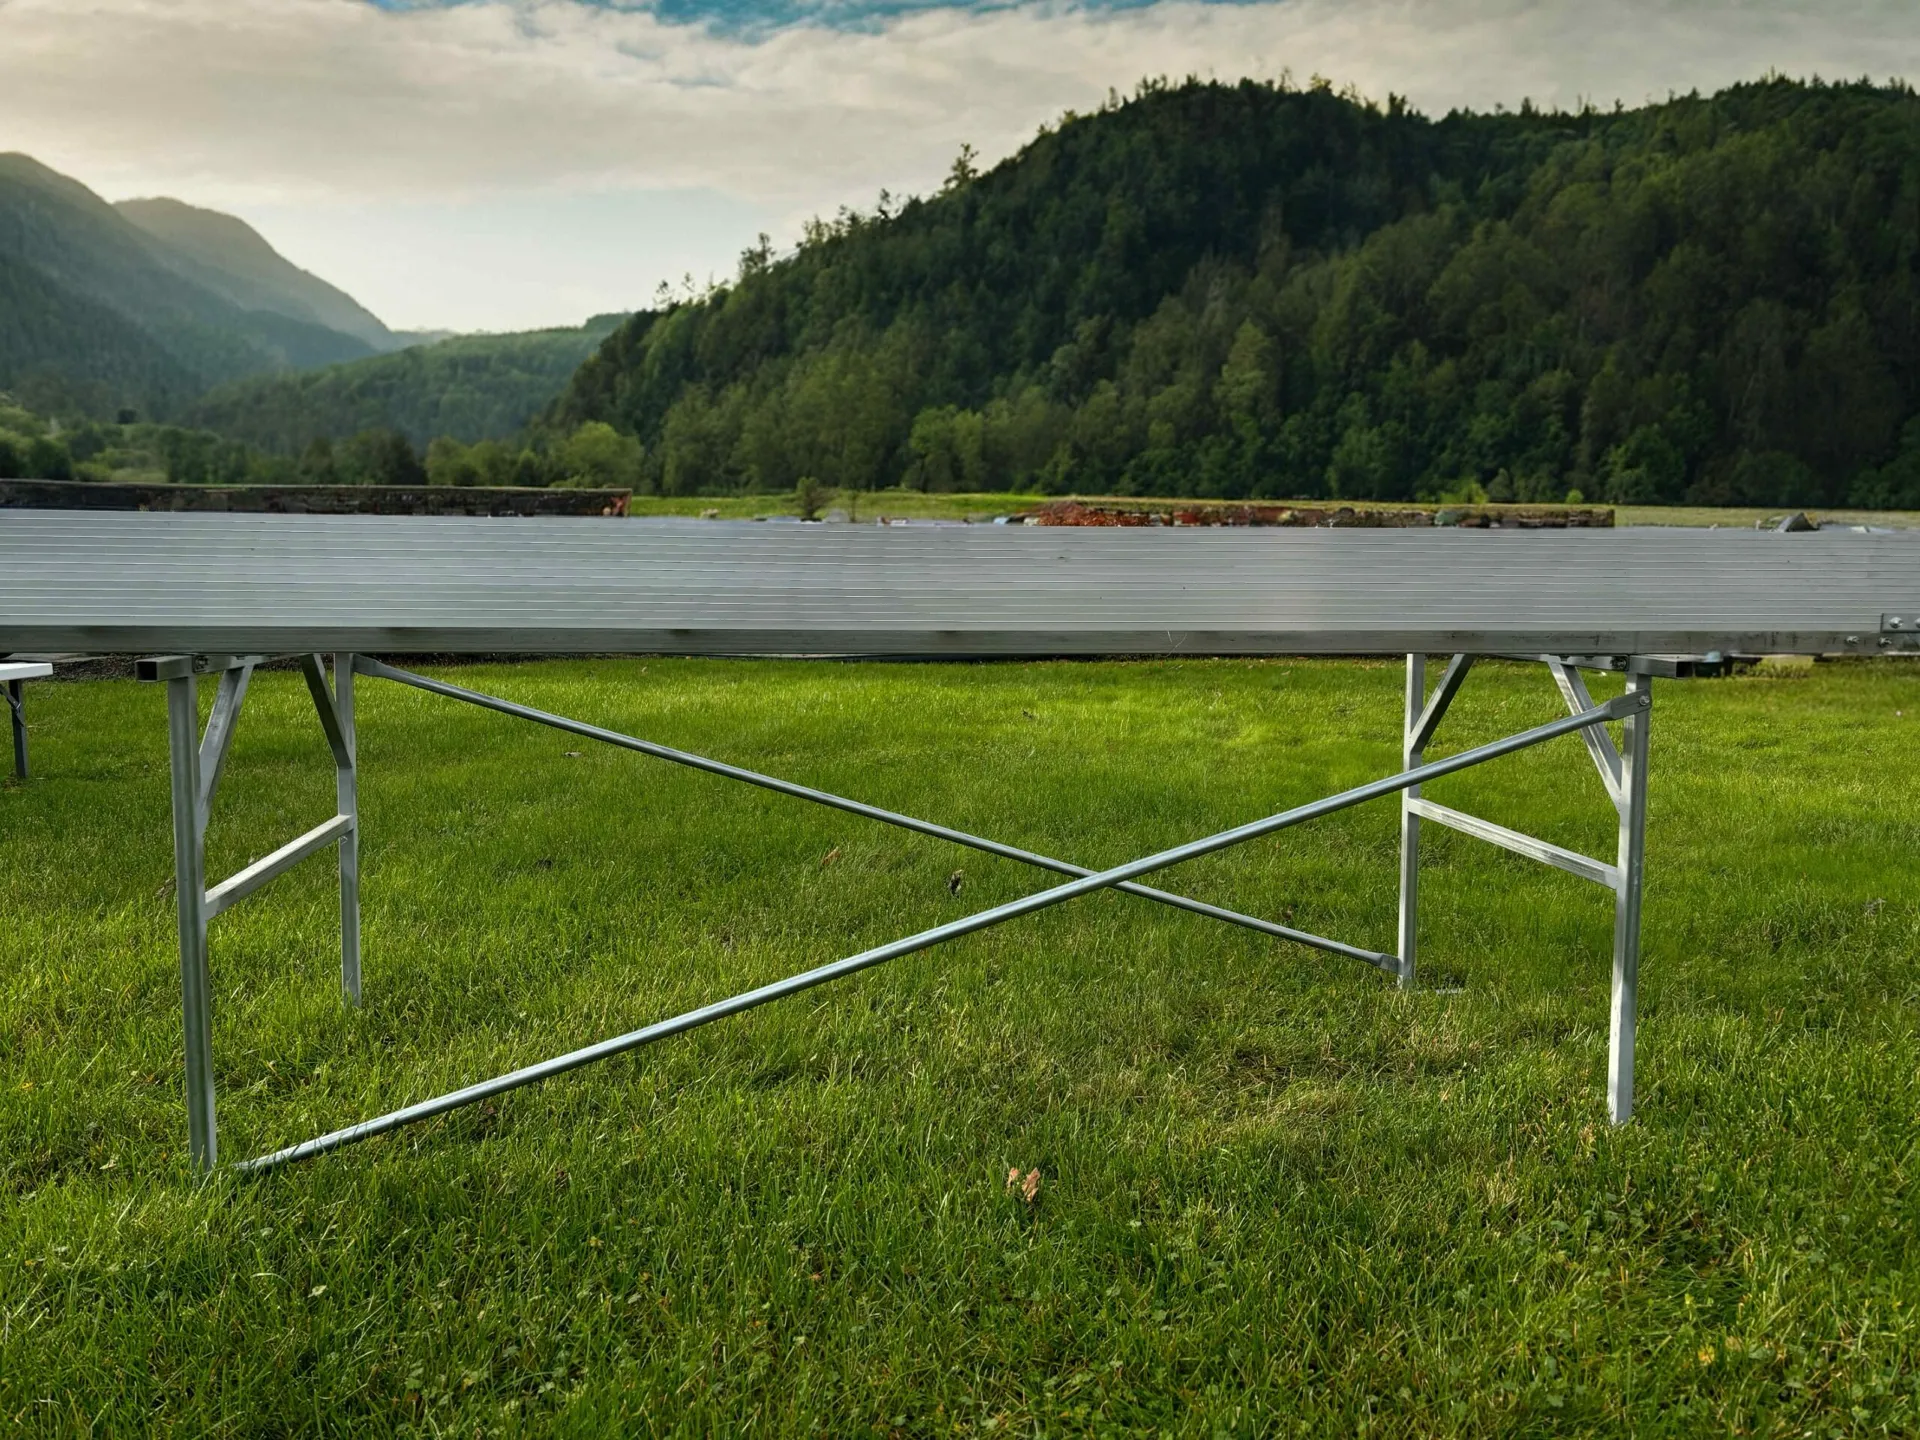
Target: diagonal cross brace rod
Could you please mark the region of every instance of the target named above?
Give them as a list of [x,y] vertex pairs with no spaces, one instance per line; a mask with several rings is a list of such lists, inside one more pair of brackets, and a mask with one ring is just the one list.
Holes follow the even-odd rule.
[[1252,822],[1065,883],[713,1003],[657,1023],[241,1163],[237,1168],[251,1173],[318,1154],[618,1055],[825,983],[1123,882],[1339,811],[1591,726],[1641,713],[1651,706],[1647,694],[1631,691],[1596,708]]
[[[358,656],[354,668],[361,674],[386,679],[657,758],[1024,863],[1066,875],[1085,876],[1097,873],[1087,868],[923,820],[505,700]],[[1121,884],[1114,887],[1126,893],[1286,940],[1362,961],[1395,974],[1399,971],[1397,958],[1144,885]]]

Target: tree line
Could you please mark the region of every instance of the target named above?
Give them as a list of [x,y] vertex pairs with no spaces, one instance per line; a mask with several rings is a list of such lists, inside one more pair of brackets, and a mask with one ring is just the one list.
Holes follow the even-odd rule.
[[1908,87],[1768,81],[1637,109],[1419,116],[1395,98],[1378,107],[1322,84],[1146,84],[1132,100],[1064,121],[987,175],[964,152],[940,193],[812,224],[795,253],[778,259],[762,239],[727,286],[629,319],[582,367],[533,432],[539,444],[600,422],[638,443],[641,485],[670,493],[789,490],[803,481],[846,488],[1002,489],[1239,497],[1590,499],[1623,503],[1920,505],[1920,101]]
[[398,430],[420,451],[442,436],[464,443],[514,438],[564,387],[574,370],[624,317],[605,314],[579,327],[503,334],[462,336],[317,370],[254,377],[215,389],[192,404],[183,418],[189,426],[212,430],[277,455],[299,456],[315,438],[341,443],[367,431]]
[[116,421],[50,418],[26,407],[13,397],[0,393],[0,478],[204,485],[326,485],[583,486],[633,489],[640,481],[639,443],[602,422],[587,422],[568,435],[538,448],[524,441],[484,440],[471,445],[439,436],[422,453],[404,433],[391,427],[370,427],[338,441],[317,436],[296,456],[277,454],[208,429],[140,421],[134,412],[123,410]]

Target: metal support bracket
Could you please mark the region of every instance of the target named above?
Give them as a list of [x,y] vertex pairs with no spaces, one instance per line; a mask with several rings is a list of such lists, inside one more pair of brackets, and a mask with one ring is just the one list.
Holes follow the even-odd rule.
[[[1623,803],[1624,796],[1621,758],[1606,730],[1600,726],[1582,732],[1582,737],[1601,779],[1616,807]],[[1571,714],[1593,708],[1593,700],[1579,671],[1562,660],[1550,658],[1545,662]]]
[[[327,676],[323,656],[302,654],[299,658],[301,669],[315,706],[316,711],[337,766],[350,766],[352,760],[346,724],[343,720],[337,695]],[[344,673],[353,674],[350,665]]]
[[1462,654],[1453,657],[1434,692],[1411,725],[1406,740],[1406,749],[1416,753],[1424,751],[1466,678],[1476,657]]
[[238,720],[254,667],[252,661],[221,672],[214,707],[199,747],[199,830],[204,834]]
[[213,675],[244,667],[251,668],[276,657],[265,655],[208,654],[204,655],[178,655],[147,657],[135,660],[135,674],[137,679],[145,682],[166,681],[190,676]]
[[23,781],[29,778],[30,762],[28,742],[29,738],[24,703],[24,686],[26,681],[51,677],[53,666],[45,661],[0,661],[0,695],[4,696],[11,726],[15,777]]
[[1920,654],[1920,604],[1913,609],[1896,613],[1882,614],[1877,644],[1881,652],[1891,654]]
[[1551,865],[1613,889],[1618,887],[1619,871],[1615,866],[1470,814],[1419,798],[1407,801],[1413,814],[1546,864]]
[[204,910],[208,919],[213,918],[290,868],[299,861],[343,837],[352,830],[352,818],[345,815],[337,815],[207,890]]

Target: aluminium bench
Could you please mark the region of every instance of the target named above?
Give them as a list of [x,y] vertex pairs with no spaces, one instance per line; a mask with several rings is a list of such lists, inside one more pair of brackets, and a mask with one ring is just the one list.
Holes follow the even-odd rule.
[[[1359,961],[1410,987],[1417,978],[1420,828],[1445,826],[1589,879],[1615,897],[1607,1103],[1616,1123],[1631,1117],[1653,682],[1686,676],[1735,654],[1920,655],[1920,534],[1781,534],[1675,529],[1567,531],[900,528],[539,519],[10,512],[0,513],[0,651],[148,652],[138,673],[167,687],[189,1150],[203,1171],[219,1163],[211,1050],[210,921],[303,859],[332,848],[340,871],[342,992],[355,1005],[362,994],[356,682],[391,682],[1049,870],[1057,882],[1009,902],[492,1078],[237,1163],[255,1171],[316,1154],[634,1049],[861,970],[1107,888]],[[1401,768],[1360,787],[1221,830],[1100,871],[415,673],[378,657],[405,653],[1010,658],[1095,656],[1404,655]],[[1400,909],[1393,953],[1320,936],[1143,883],[1173,866],[1373,799],[1397,797],[1400,810]],[[235,876],[208,884],[202,840],[254,667],[274,656],[297,656],[335,762],[336,813]],[[1618,823],[1614,855],[1589,857],[1423,798],[1424,782],[1566,735],[1580,735]],[[1477,657],[1536,660],[1564,702],[1565,716],[1437,760],[1427,753]],[[1596,702],[1584,676],[1624,671],[1623,693]],[[197,707],[202,678],[219,687],[204,731]],[[1450,657],[1431,685],[1427,657]]]

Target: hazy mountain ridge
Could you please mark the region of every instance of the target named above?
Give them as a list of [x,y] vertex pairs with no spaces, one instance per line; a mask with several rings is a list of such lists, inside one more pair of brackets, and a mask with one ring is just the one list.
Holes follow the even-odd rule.
[[[258,275],[222,276],[206,254],[183,251],[135,224],[82,184],[20,154],[0,155],[0,256],[14,273],[7,298],[0,298],[0,332],[33,336],[14,343],[0,342],[0,388],[42,396],[49,408],[76,408],[99,414],[123,407],[165,411],[210,386],[251,374],[335,363],[375,353],[366,341],[301,315],[236,303],[231,294],[271,296]],[[50,318],[67,312],[86,322],[62,327]]]
[[[445,332],[395,332],[341,289],[291,263],[239,218],[161,197],[108,203],[79,182],[22,155],[0,155],[0,394],[11,393],[39,413],[111,419],[120,411],[212,429],[272,456],[293,456],[316,440],[341,441],[376,431],[423,449],[437,436],[468,443],[501,439],[521,431],[565,387],[576,368],[624,317],[601,315],[581,326],[497,335],[452,336]],[[198,473],[196,466],[170,464],[169,472]]]
[[282,257],[258,232],[238,218],[164,197],[117,201],[112,208],[163,245],[162,262],[173,264],[182,275],[247,310],[267,310],[354,337],[379,352],[400,348],[404,341],[350,295]]

